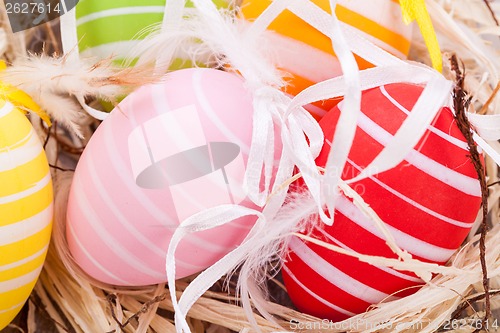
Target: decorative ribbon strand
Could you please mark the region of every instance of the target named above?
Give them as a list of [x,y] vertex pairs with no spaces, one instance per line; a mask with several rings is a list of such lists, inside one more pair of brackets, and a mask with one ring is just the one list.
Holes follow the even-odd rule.
[[401,10],[402,8],[403,18],[406,24],[410,24],[412,21],[416,20],[429,52],[432,64],[437,71],[442,72],[442,58],[440,49],[436,34],[429,14],[426,7],[425,0],[400,0]]
[[[80,62],[78,39],[77,33],[76,12],[76,6],[60,17],[60,21],[61,39],[63,52],[68,61],[76,62]],[[103,120],[110,114],[90,107],[85,101],[84,96],[80,95],[76,95],[77,100],[85,111],[91,116],[99,120]]]

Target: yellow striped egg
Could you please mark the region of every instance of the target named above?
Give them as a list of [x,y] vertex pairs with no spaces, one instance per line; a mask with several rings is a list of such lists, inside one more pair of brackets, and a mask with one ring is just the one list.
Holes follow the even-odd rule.
[[29,296],[40,274],[45,258],[51,234],[53,211],[53,194],[51,176],[46,156],[41,143],[31,124],[21,110],[8,101],[1,99],[0,104],[0,330],[9,324],[20,310]]
[[[286,93],[294,96],[313,84],[342,74],[340,64],[333,51],[331,40],[325,35],[304,21],[289,10],[285,10],[270,24],[268,37],[272,40],[269,46],[276,57],[277,65],[292,76],[287,79]],[[401,10],[398,0],[338,0],[335,12],[339,20],[353,28],[361,36],[390,53],[403,59],[407,57],[410,47],[412,28],[403,22]],[[243,0],[240,17],[247,21],[251,22],[261,15],[272,2],[271,0]],[[340,100],[327,100],[312,105],[307,108],[316,118],[320,118],[337,104]],[[331,12],[329,0],[311,0],[314,4],[327,12]],[[357,62],[360,69],[365,69],[373,66],[367,61],[356,55]]]

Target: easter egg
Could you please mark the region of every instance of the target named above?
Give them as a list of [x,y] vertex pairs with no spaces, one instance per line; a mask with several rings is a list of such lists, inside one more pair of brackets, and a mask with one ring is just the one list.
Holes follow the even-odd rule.
[[[270,41],[267,45],[279,68],[288,73],[289,77],[284,78],[287,82],[285,89],[286,93],[294,96],[311,85],[342,74],[339,62],[333,51],[331,39],[288,10],[284,10],[268,27]],[[409,52],[412,28],[404,23],[398,1],[394,0],[338,0],[335,12],[339,20],[353,27],[362,36],[383,49],[400,58],[405,59]],[[254,21],[269,5],[272,0],[243,0],[241,7],[241,17],[248,21]],[[306,107],[318,120],[339,101],[338,99],[318,102]],[[330,0],[311,0],[318,6],[330,13]],[[360,69],[366,69],[372,65],[356,55],[357,62]]]
[[[111,1],[93,0],[81,0],[76,7],[77,33],[79,40],[79,49],[82,57],[93,57],[99,59],[104,59],[114,57],[114,63],[119,66],[125,66],[128,62],[131,52],[154,28],[162,23],[166,0],[115,0]],[[187,55],[174,59],[170,67],[171,70],[193,67],[192,55]],[[227,7],[229,0],[212,0],[218,7]],[[113,107],[112,103],[105,101],[100,101],[106,111],[111,111]],[[204,67],[204,62],[200,58],[197,67]],[[193,7],[192,1],[188,1],[185,5],[189,8]],[[122,100],[124,96],[118,97],[118,102]]]
[[[80,51],[83,57],[91,56],[100,59],[115,56],[120,63],[140,41],[145,38],[154,26],[162,23],[166,0],[116,0],[112,1],[92,0],[80,0],[76,8],[77,30]],[[172,68],[190,67],[192,62],[182,59],[178,59]],[[228,4],[227,0],[213,0],[218,7],[226,7]],[[188,0],[187,7],[192,8],[193,4]]]
[[1,99],[0,104],[0,258],[0,330],[9,324],[20,310],[29,296],[42,269],[49,243],[51,232],[53,213],[53,197],[51,177],[49,167],[44,150],[33,127],[24,114],[10,103]]
[[[481,192],[477,174],[470,159],[466,141],[459,129],[449,108],[442,108],[420,141],[401,163],[394,168],[350,185],[385,223],[399,247],[421,261],[444,264],[461,245],[473,224],[481,204]],[[321,318],[341,320],[367,310],[370,305],[414,293],[423,282],[412,273],[381,266],[374,266],[295,237],[290,241],[289,252],[282,271],[287,290],[294,304],[302,311]],[[419,86],[407,84],[391,84],[363,92],[360,118],[352,148],[342,178],[351,179],[367,166],[393,137],[424,89]],[[325,242],[363,254],[397,258],[385,243],[385,238],[372,220],[363,213],[350,199],[341,195],[336,204],[335,218],[332,226],[322,225],[319,221],[313,228],[312,236]],[[325,144],[317,160],[318,165],[325,166],[330,149],[330,144],[343,105],[342,101],[320,121],[325,137]]]
[[[246,207],[255,208],[242,189],[243,180],[251,141],[253,109],[251,96],[238,76],[217,70],[198,68],[170,72],[162,83],[143,86],[128,96],[97,129],[84,151],[77,166],[69,197],[67,220],[67,237],[71,253],[83,270],[96,279],[113,285],[147,285],[166,281],[165,266],[166,253],[172,235],[182,221],[200,211],[223,204],[238,204]],[[243,217],[219,227],[187,236],[181,242],[176,252],[176,273],[179,278],[201,271],[235,248],[243,239],[256,221],[256,217]]]

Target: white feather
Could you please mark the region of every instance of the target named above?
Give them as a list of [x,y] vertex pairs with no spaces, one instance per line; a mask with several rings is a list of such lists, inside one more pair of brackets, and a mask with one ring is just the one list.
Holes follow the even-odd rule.
[[10,84],[26,92],[55,120],[73,130],[76,134],[81,135],[76,121],[81,115],[81,109],[74,97],[95,97],[107,100],[114,100],[119,96],[124,94],[126,90],[123,84],[118,84],[122,81],[127,82],[127,74],[113,68],[106,62],[93,63],[65,57],[54,57],[30,55],[24,58],[18,58],[13,64],[0,74],[0,80]]
[[[248,25],[234,24],[234,13],[226,10],[220,10],[221,15],[209,15],[205,12],[201,14],[199,9],[191,11],[178,27],[172,27],[167,31],[162,31],[160,25],[151,28],[150,34],[143,40],[139,44],[128,56],[129,62],[138,58],[137,64],[141,65],[154,63],[164,71],[177,58],[189,59],[195,64],[230,68],[238,72],[253,86],[270,85],[276,87],[283,86],[283,75],[269,59],[273,58],[267,46],[270,42],[266,34],[262,34],[256,38],[252,37],[246,32]],[[161,58],[161,63],[156,62]]]
[[81,109],[80,105],[73,100],[69,98],[64,97],[52,92],[43,92],[43,97],[38,97],[40,98],[33,97],[38,103],[43,110],[48,110],[52,118],[75,133],[75,134],[81,138],[83,137],[79,124],[79,118],[82,117]]
[[248,253],[242,262],[240,269],[237,290],[247,317],[256,329],[257,327],[253,314],[252,305],[268,320],[275,321],[270,313],[267,300],[269,295],[266,286],[266,281],[278,273],[284,260],[286,260],[286,253],[290,237],[293,233],[301,231],[307,233],[318,221],[316,204],[307,191],[291,191],[287,202],[273,219],[269,221],[264,231],[252,238],[253,244],[252,251]]

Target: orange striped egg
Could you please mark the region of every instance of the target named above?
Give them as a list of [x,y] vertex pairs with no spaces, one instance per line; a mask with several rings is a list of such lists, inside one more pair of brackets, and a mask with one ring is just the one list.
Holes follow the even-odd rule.
[[[280,68],[292,75],[287,81],[286,93],[294,95],[315,83],[341,75],[340,65],[335,55],[329,38],[298,17],[288,10],[284,10],[269,26],[271,42],[269,44]],[[336,14],[341,21],[355,28],[359,34],[385,50],[402,59],[406,58],[409,52],[412,28],[403,22],[400,6],[397,0],[339,0],[336,9]],[[244,0],[241,6],[241,14],[246,20],[253,21],[269,6],[272,0]],[[338,100],[326,100],[307,107],[309,111],[318,119],[337,104]],[[311,0],[324,10],[330,12],[329,0]],[[356,57],[360,69],[371,68],[371,64],[360,57]]]
[[[443,107],[421,140],[399,165],[387,171],[357,182],[350,184],[386,224],[399,247],[421,261],[444,264],[460,246],[472,227],[481,204],[481,190],[477,175],[469,156],[468,146],[457,125],[450,109]],[[323,318],[338,320],[366,311],[369,307],[390,297],[397,298],[416,292],[424,282],[411,273],[382,266],[374,266],[295,237],[290,242],[290,254],[284,266],[283,275],[288,292],[292,300],[301,311]],[[422,87],[408,84],[393,84],[365,91],[362,96],[361,113],[352,148],[342,175],[346,180],[355,177],[366,167],[393,137],[422,92]],[[335,220],[333,226],[316,226],[312,233],[313,237],[358,253],[394,258],[395,254],[389,248],[382,233],[371,219],[364,214],[351,200],[341,195],[336,204]],[[343,103],[341,102],[320,121],[326,143],[316,162],[322,167],[326,164],[330,146]]]
[[20,110],[4,100],[0,100],[0,280],[0,330],[9,324],[20,310],[30,294],[37,280],[43,265],[50,238],[53,207],[53,200],[51,176],[47,160],[42,146],[30,122]]

